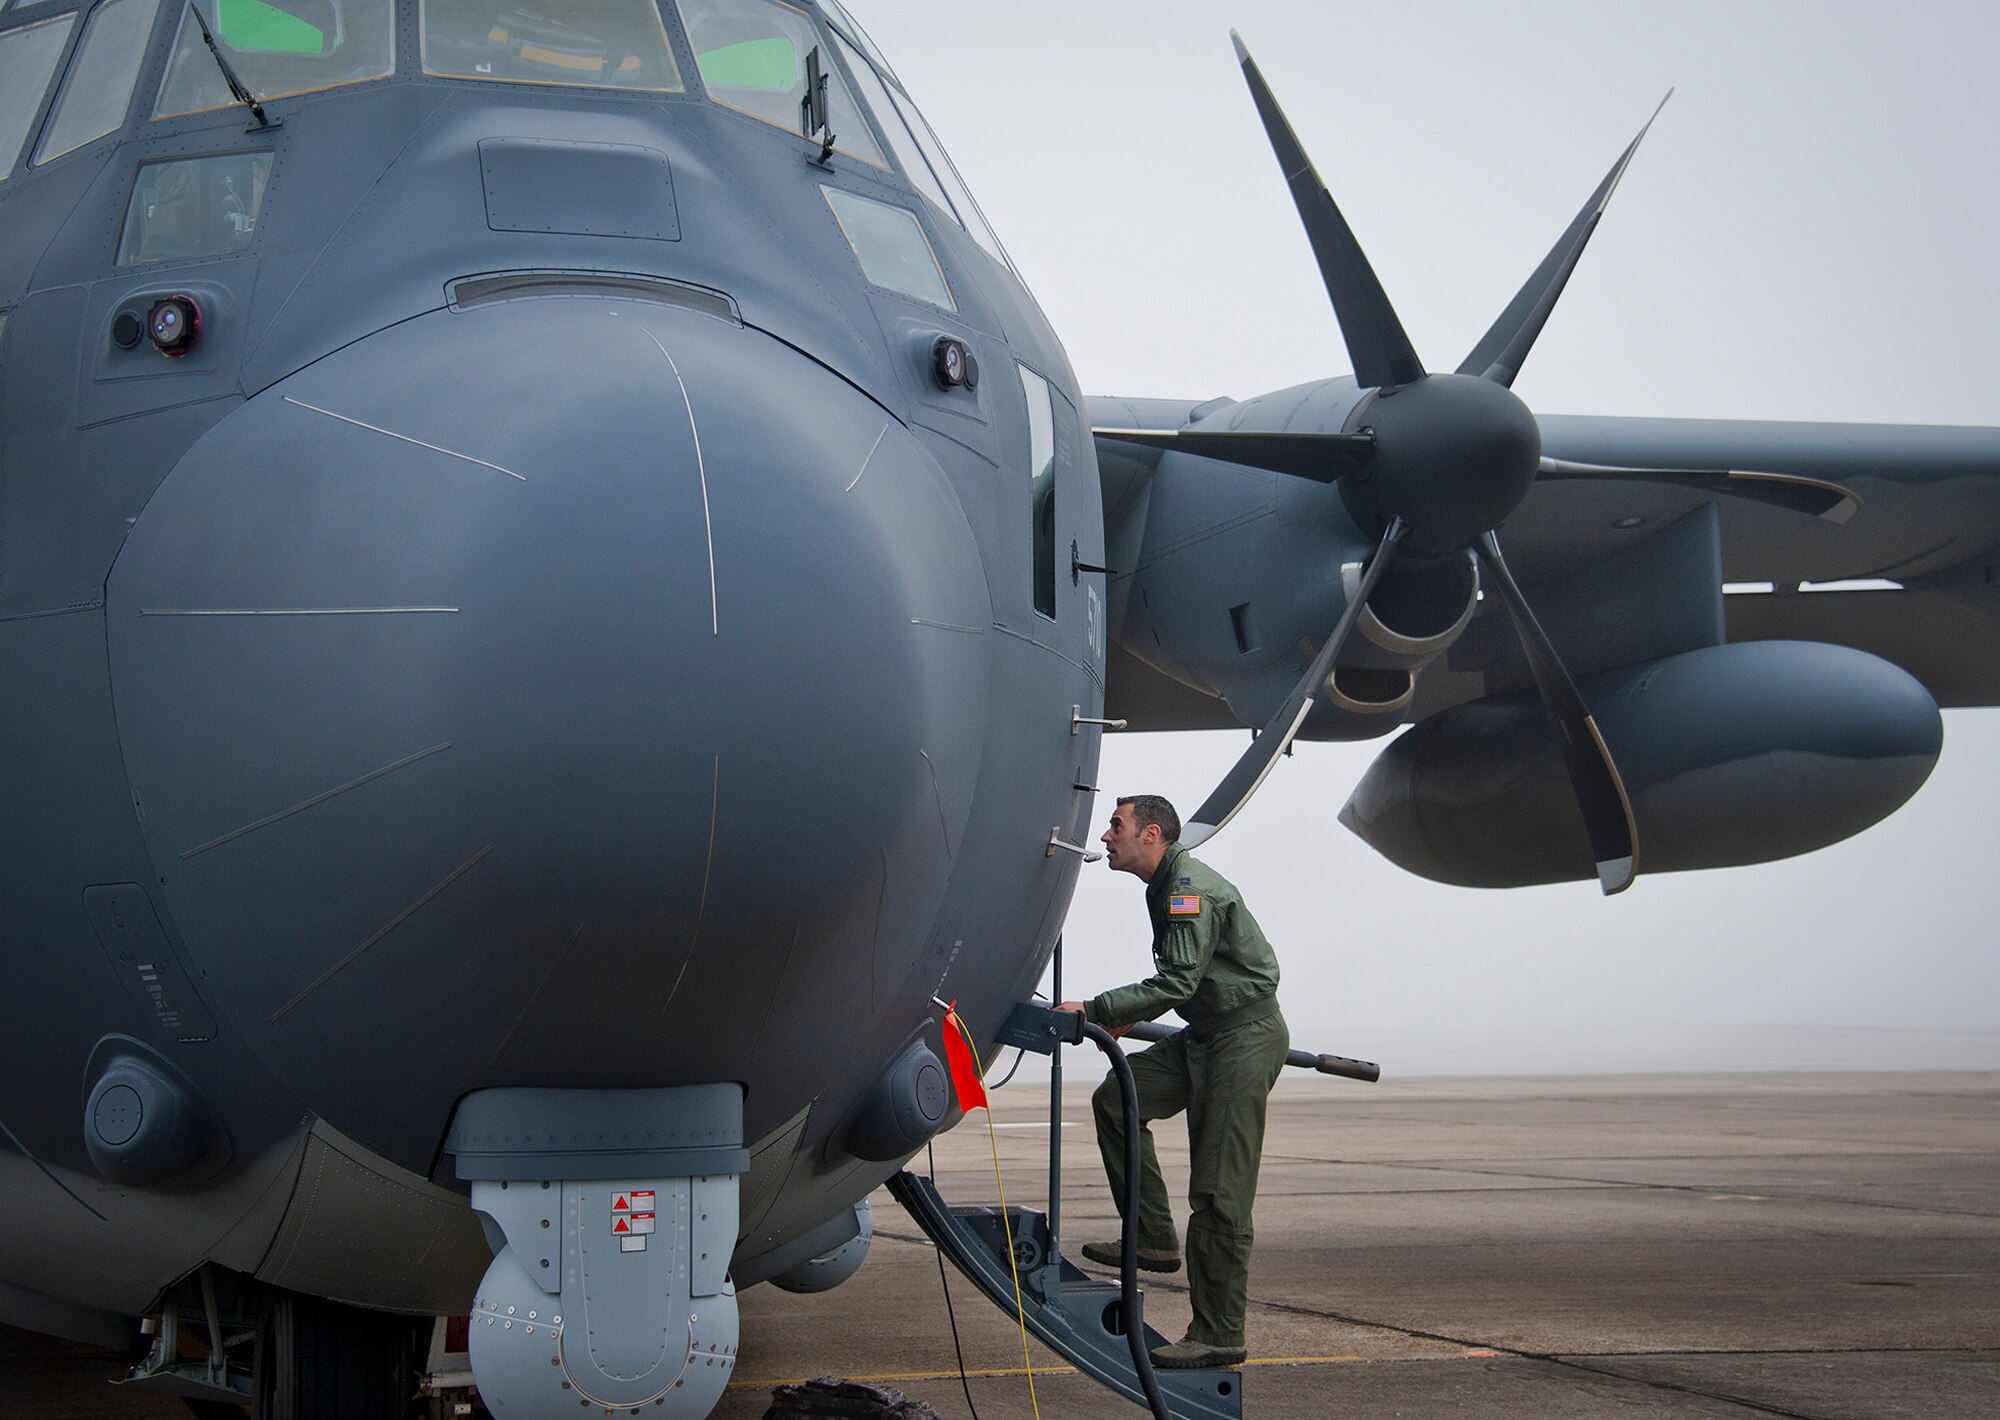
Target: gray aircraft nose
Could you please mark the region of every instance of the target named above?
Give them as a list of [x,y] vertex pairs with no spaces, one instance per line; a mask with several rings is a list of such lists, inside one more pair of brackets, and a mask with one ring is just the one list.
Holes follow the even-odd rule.
[[845,382],[768,336],[713,316],[649,303],[574,298],[513,301],[428,316],[377,334],[257,396],[194,447],[136,526],[111,583],[113,667],[122,736],[168,905],[217,1001],[320,1110],[394,1156],[427,1158],[454,1098],[484,1084],[652,1085],[750,1060],[774,998],[803,989],[829,1010],[862,1009],[889,965],[868,955],[928,933],[970,802],[983,734],[989,601],[979,556],[954,489],[905,428]]

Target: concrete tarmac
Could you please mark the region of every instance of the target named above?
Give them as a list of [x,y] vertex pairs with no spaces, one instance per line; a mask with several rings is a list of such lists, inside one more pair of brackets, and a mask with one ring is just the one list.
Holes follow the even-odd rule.
[[[1259,1204],[1244,1396],[1250,1420],[1395,1417],[1787,1416],[1823,1420],[2000,1417],[2000,1073],[1702,1076],[1400,1081],[1371,1086],[1293,1075],[1274,1095]],[[955,1420],[969,1420],[934,1250],[887,1194],[876,1195],[876,1243],[859,1275],[831,1293],[797,1297],[759,1286],[744,1293],[740,1375],[715,1414],[721,1420],[758,1420],[773,1384],[830,1374],[891,1384]],[[1033,1401],[1017,1325],[951,1270],[949,1294],[981,1420],[1139,1414],[1032,1342]],[[991,1137],[979,1112],[935,1144],[935,1176],[953,1203],[996,1202],[995,1146],[1009,1203],[1046,1206],[1048,1090],[1019,1082],[996,1094]],[[0,1330],[0,1396],[6,1416],[176,1416],[173,1407],[96,1387],[108,1364],[80,1349]],[[1086,1084],[1071,1086],[1065,1106],[1062,1224],[1066,1252],[1117,1230],[1090,1129]],[[1176,1337],[1189,1316],[1182,1279],[1145,1275],[1148,1321]],[[1185,1187],[1186,1132],[1173,1120],[1154,1127],[1171,1191]],[[1072,1078],[1102,1070],[1085,1052],[1069,1052]]]

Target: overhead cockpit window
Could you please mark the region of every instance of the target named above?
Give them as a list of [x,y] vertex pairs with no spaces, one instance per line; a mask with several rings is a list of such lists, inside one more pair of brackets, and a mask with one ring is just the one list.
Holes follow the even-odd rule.
[[46,162],[112,132],[122,126],[151,33],[159,0],[109,0],[92,11],[56,108],[35,155],[35,163]]
[[867,278],[872,284],[950,310],[956,309],[933,250],[915,215],[906,209],[822,185],[822,189]]
[[[821,41],[811,16],[779,0],[678,0],[678,6],[709,98],[803,137],[802,102],[806,94],[807,56]],[[823,52],[822,69],[827,77],[828,122],[835,136],[835,150],[883,168],[888,165],[836,67]]]
[[501,0],[424,0],[422,11],[422,50],[424,72],[441,76],[519,83],[552,84],[658,92],[682,92],[684,85],[654,0],[533,0],[526,4]]
[[64,15],[0,33],[0,180],[11,176],[52,79],[75,19],[74,15]]
[[192,13],[196,5],[233,71],[253,97],[263,101],[384,77],[394,68],[394,0],[188,0],[153,115],[160,118],[227,107],[237,102]]
[[272,164],[272,153],[266,150],[142,164],[129,200],[116,262],[125,265],[226,255],[246,249],[252,241]]

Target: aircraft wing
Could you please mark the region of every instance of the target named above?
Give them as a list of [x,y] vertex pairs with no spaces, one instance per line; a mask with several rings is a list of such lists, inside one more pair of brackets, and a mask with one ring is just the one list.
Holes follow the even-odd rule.
[[[1729,640],[1812,640],[1857,647],[1905,667],[1945,706],[2000,705],[2000,429],[1951,427],[1548,416],[1540,417],[1545,456],[1574,465],[1773,473],[1835,485],[1853,496],[1830,516],[1816,516],[1708,489],[1615,474],[1542,479],[1503,527],[1509,558],[1521,583],[1553,592],[1604,574],[1646,538],[1713,503],[1720,531],[1723,608]],[[1221,559],[1245,524],[1268,520],[1274,547],[1297,544],[1302,520],[1338,521],[1338,502],[1286,500],[1283,478],[1246,478],[1240,467],[1099,435],[1110,581],[1111,646],[1107,712],[1148,730],[1240,726],[1224,699],[1225,683],[1163,659],[1126,624],[1132,576],[1171,554],[1183,559],[1200,526],[1191,526],[1186,509],[1197,504]],[[1228,402],[1093,400],[1091,414],[1097,428],[1175,429]],[[1417,720],[1459,701],[1525,684],[1525,672],[1488,666],[1476,683],[1431,673],[1405,718]],[[1550,605],[1549,632],[1567,656],[1560,605]],[[1583,649],[1580,669],[1618,662]],[[1634,659],[1644,659],[1644,637],[1635,634]],[[1660,588],[1656,595],[1685,598],[1688,590]],[[1217,588],[1222,617],[1233,594]]]
[[[1772,471],[1824,480],[1854,493],[1860,502],[1845,523],[1730,497],[1718,498],[1729,640],[1813,640],[1853,646],[1901,665],[1919,678],[1942,706],[2000,704],[2000,429],[1978,428],[1542,416],[1545,454],[1585,464]],[[1525,582],[1555,578],[1617,555],[1621,520],[1644,517],[1642,528],[1663,526],[1695,508],[1707,495],[1663,485],[1623,480],[1540,482],[1507,526],[1509,551]],[[1826,587],[1853,581],[1896,586]]]

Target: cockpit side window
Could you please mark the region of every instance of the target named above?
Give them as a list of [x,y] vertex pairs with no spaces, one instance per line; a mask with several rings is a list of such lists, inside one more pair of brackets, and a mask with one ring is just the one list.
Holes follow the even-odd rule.
[[[709,99],[801,136],[808,55],[821,41],[810,15],[780,0],[676,0]],[[822,68],[827,76],[828,122],[835,136],[835,150],[879,167],[888,166],[839,71],[822,53]]]
[[197,5],[224,56],[245,87],[261,101],[385,77],[394,69],[395,0],[188,0],[152,116],[160,118],[227,107],[236,102],[192,12]]
[[520,83],[550,84],[659,92],[683,92],[684,85],[656,5],[648,0],[423,0],[421,32],[424,71],[438,76]]
[[914,212],[822,184],[822,190],[868,281],[885,289],[950,311],[956,308],[947,283],[928,240]]
[[957,214],[907,127],[900,118],[881,79],[867,61],[836,32],[836,46],[854,79],[855,87],[886,137],[898,164],[913,185],[947,216],[956,222]]
[[121,128],[148,46],[160,0],[107,0],[91,12],[57,106],[35,154],[36,164],[49,161]]
[[[912,102],[886,76],[889,71],[871,45],[864,55],[841,28],[834,28],[835,43],[863,101],[880,127],[907,179],[936,207],[963,226],[994,259],[1010,267],[1007,256],[935,137]],[[830,21],[852,28],[852,22],[837,5],[821,1]]]
[[844,38],[860,48],[883,74],[893,75],[893,70],[867,33],[852,18],[838,0],[820,0],[820,8],[824,16]]
[[12,175],[53,77],[76,18],[71,13],[0,33],[0,181]]
[[952,203],[970,234],[996,260],[1006,267],[1010,264],[997,237],[991,230],[940,144],[913,102],[892,86],[890,92],[899,112],[928,158],[937,177],[951,197]]

